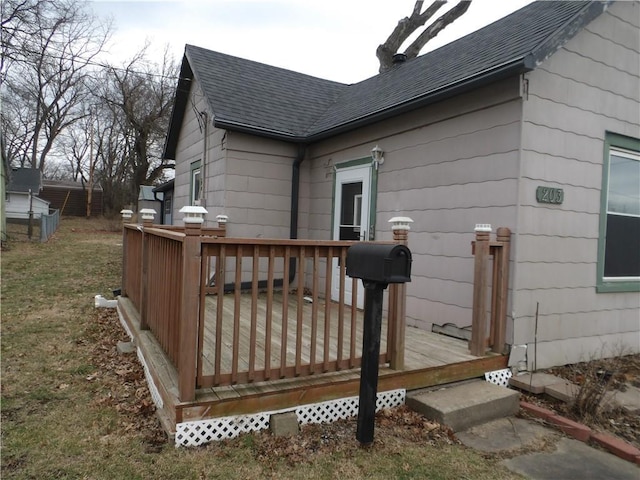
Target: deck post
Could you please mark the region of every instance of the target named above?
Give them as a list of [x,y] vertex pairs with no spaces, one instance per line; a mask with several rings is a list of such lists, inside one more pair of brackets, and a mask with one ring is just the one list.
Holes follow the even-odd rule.
[[197,359],[199,306],[201,259],[201,236],[203,216],[207,211],[202,207],[189,206],[181,208],[180,212],[185,213],[185,235],[183,243],[182,295],[180,301],[179,351],[178,370],[178,378],[179,398],[181,402],[195,401],[195,394],[197,367]]
[[148,244],[149,238],[145,230],[152,227],[153,222],[156,212],[152,209],[142,209],[138,212],[140,213],[143,225],[142,240],[142,259],[141,290],[140,315],[140,330],[149,330],[149,324],[147,316],[149,296],[148,275],[150,258],[150,250]]
[[126,289],[127,282],[127,278],[126,274],[127,270],[126,266],[127,266],[128,255],[127,234],[125,227],[126,224],[130,222],[133,215],[133,211],[129,209],[121,209],[122,223],[123,247],[122,276],[121,281],[121,296],[125,297],[127,296]]
[[497,241],[499,248],[495,254],[497,258],[496,263],[497,272],[495,277],[498,281],[493,285],[496,310],[492,312],[493,320],[493,329],[494,335],[492,339],[492,351],[496,353],[504,353],[504,349],[506,340],[506,323],[508,291],[508,284],[510,252],[510,242],[511,232],[509,228],[503,227],[497,228]]
[[486,305],[487,277],[486,273],[487,267],[487,262],[490,252],[490,239],[491,225],[487,224],[478,224],[475,228],[476,239],[474,249],[475,254],[474,273],[473,308],[472,313],[472,334],[469,344],[470,354],[477,356],[484,356],[486,348]]
[[[390,288],[390,317],[388,320],[391,325],[390,337],[388,340],[390,343],[390,368],[394,370],[404,370],[405,362],[405,342],[406,286],[403,282],[399,284],[392,284]],[[408,246],[408,236],[412,219],[408,217],[394,217],[388,221],[392,224],[393,240],[397,243]]]
[[216,220],[218,224],[218,228],[226,231],[226,225],[228,221],[228,216],[223,214],[220,214],[216,216]]

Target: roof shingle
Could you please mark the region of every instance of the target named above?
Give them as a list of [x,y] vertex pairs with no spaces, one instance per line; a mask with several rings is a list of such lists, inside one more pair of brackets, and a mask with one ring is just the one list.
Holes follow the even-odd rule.
[[[456,41],[397,66],[388,71],[352,85],[338,83],[189,45],[186,46],[182,75],[187,76],[191,73],[201,85],[218,127],[246,131],[260,135],[300,142],[311,141],[429,103],[491,81],[530,70],[554,52],[607,7],[610,2],[556,1],[539,1],[528,5],[518,11]],[[175,158],[177,135],[174,129],[179,128],[186,103],[186,82],[179,85],[165,153],[168,158]]]

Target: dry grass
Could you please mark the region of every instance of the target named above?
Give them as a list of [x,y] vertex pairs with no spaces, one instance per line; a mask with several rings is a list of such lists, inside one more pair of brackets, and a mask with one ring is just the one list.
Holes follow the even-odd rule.
[[59,232],[46,244],[11,238],[8,250],[2,251],[2,473],[2,479],[163,479],[342,478],[346,479],[375,478],[494,479],[521,478],[498,465],[498,459],[484,457],[454,442],[444,431],[426,428],[421,417],[405,412],[380,417],[373,449],[358,448],[351,423],[312,427],[294,439],[274,439],[264,433],[243,436],[235,440],[196,449],[177,449],[163,442],[139,365],[133,356],[117,355],[115,342],[126,338],[112,312],[93,309],[94,294],[108,296],[112,289],[120,286],[121,240],[117,221],[63,218]]

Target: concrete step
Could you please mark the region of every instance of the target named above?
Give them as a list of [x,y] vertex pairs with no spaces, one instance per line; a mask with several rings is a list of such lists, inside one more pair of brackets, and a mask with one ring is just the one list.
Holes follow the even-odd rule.
[[474,381],[458,384],[435,390],[418,390],[407,393],[406,403],[409,407],[431,419],[448,426],[454,431],[460,431],[496,419],[513,415],[519,410],[519,392],[481,380]]

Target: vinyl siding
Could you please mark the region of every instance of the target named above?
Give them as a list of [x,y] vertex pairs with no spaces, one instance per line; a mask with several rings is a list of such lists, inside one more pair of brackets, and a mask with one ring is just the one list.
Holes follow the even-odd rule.
[[474,239],[473,229],[476,223],[491,223],[495,226],[515,226],[518,189],[518,161],[521,107],[519,79],[513,78],[401,116],[313,146],[307,166],[311,180],[310,188],[311,204],[308,233],[313,238],[331,238],[333,166],[341,162],[368,157],[371,148],[377,143],[384,149],[385,162],[378,171],[377,209],[375,231],[377,240],[388,240],[392,238],[388,219],[399,215],[412,217],[413,222],[408,243],[413,253],[412,280],[407,289],[407,324],[429,329],[433,323],[455,323],[461,327],[471,324],[473,261],[470,242]]
[[[194,107],[186,109],[178,140],[176,151],[176,173],[174,186],[173,219],[174,224],[182,224],[182,215],[178,211],[183,207],[190,204],[191,184],[191,164],[203,160],[203,139],[204,133],[195,111],[204,112],[209,111],[198,84],[195,80],[190,95],[189,104]],[[225,135],[225,131],[212,127],[212,117],[208,114],[207,139],[207,155],[205,187],[206,187],[205,206],[209,213],[205,217],[206,226],[216,226],[215,217],[224,207],[224,196],[225,154],[223,143]]]
[[[605,131],[609,131],[638,138],[640,134],[640,3],[618,2],[579,33],[555,54],[527,76],[529,93],[524,103],[518,221],[514,261],[516,265],[513,278],[514,344],[528,344],[528,361],[532,366],[536,305],[539,305],[537,358],[536,367],[542,368],[620,352],[640,351],[640,297],[637,293],[596,293],[599,227]],[[564,188],[564,202],[560,205],[536,203],[535,189],[540,185]]]
[[295,146],[284,142],[262,138],[234,132],[227,132],[227,168],[225,180],[225,202],[224,213],[229,215],[229,235],[238,237],[289,238],[290,234],[291,186],[292,167],[297,151]]

